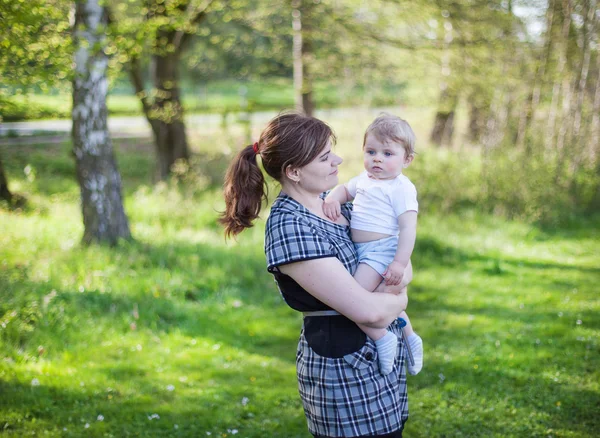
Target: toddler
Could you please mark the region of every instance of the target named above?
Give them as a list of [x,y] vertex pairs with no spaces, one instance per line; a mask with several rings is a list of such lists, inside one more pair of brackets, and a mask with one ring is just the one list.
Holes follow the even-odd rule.
[[[345,184],[337,187],[328,194],[323,205],[324,214],[334,222],[341,213],[341,204],[352,201],[351,234],[357,250],[359,265],[354,276],[361,286],[372,292],[384,278],[386,285],[406,284],[403,280],[407,269],[412,269],[410,259],[415,243],[418,206],[416,188],[402,172],[412,161],[414,157],[415,136],[409,124],[401,118],[385,113],[377,117],[366,130],[363,142],[364,165],[365,171]],[[398,341],[396,335],[384,329],[379,329],[358,325],[375,342],[378,353],[380,372],[385,375],[391,372],[397,352]],[[409,373],[415,375],[421,370],[423,362],[423,346],[421,338],[414,332],[406,313],[399,315],[406,320],[405,334],[414,356],[414,365],[408,364]]]

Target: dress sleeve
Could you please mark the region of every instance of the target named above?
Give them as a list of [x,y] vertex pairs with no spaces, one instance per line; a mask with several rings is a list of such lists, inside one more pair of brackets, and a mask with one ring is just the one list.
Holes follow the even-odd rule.
[[411,183],[404,183],[395,188],[390,195],[391,201],[394,211],[395,216],[398,217],[408,211],[413,211],[418,212],[417,192],[415,186]]
[[312,225],[308,219],[288,212],[277,212],[270,215],[266,225],[265,248],[268,272],[276,272],[278,266],[300,261],[329,257],[335,257],[336,253],[333,244]]

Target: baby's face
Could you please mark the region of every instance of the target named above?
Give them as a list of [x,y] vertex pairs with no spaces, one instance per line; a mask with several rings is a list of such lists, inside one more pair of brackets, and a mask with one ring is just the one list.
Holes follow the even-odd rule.
[[408,157],[402,144],[391,141],[381,141],[373,135],[368,135],[363,149],[364,161],[364,166],[367,171],[373,178],[385,180],[394,178],[401,174],[404,167],[407,167],[412,160],[412,155]]

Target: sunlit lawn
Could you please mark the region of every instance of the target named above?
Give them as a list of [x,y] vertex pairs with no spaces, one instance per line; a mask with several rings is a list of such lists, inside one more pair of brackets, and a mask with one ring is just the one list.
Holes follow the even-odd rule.
[[[296,388],[294,359],[301,318],[283,303],[266,268],[262,247],[264,222],[260,222],[236,242],[226,243],[215,219],[223,204],[217,185],[225,160],[218,157],[224,137],[216,127],[196,142],[204,177],[178,187],[150,185],[152,147],[129,140],[117,144],[119,164],[123,176],[127,211],[135,241],[115,248],[79,246],[82,229],[73,165],[66,145],[2,146],[0,150],[14,190],[28,196],[30,206],[22,213],[0,209],[0,427],[6,436],[174,436],[309,437]],[[410,418],[405,436],[516,436],[593,437],[600,429],[599,281],[600,267],[598,221],[550,231],[469,211],[433,215],[424,204],[413,261],[416,273],[410,292],[409,315],[425,341],[425,366],[420,375],[409,377]],[[344,120],[333,123],[340,137],[338,152],[347,158],[344,179],[359,169],[361,161],[355,152],[363,126],[344,132]],[[231,145],[242,143],[238,132],[227,138]],[[32,170],[27,178],[22,170],[29,164]]]

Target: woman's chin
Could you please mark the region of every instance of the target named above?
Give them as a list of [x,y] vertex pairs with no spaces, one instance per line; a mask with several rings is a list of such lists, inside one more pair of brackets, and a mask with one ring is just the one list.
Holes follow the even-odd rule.
[[324,191],[330,190],[334,188],[338,183],[339,179],[337,173],[333,175],[329,175],[325,180],[327,187]]

